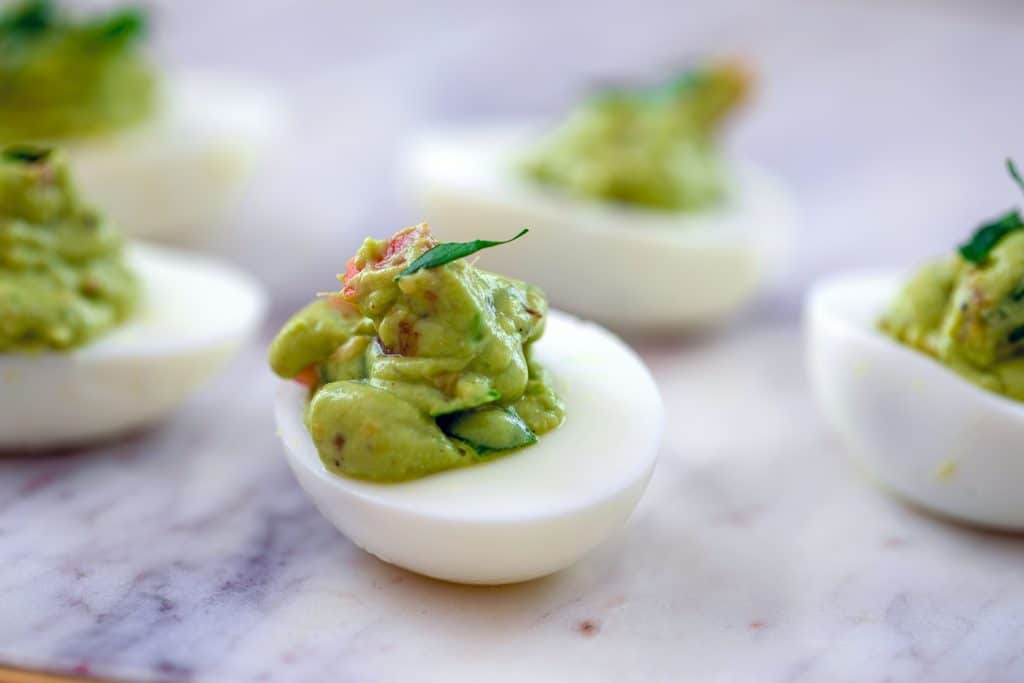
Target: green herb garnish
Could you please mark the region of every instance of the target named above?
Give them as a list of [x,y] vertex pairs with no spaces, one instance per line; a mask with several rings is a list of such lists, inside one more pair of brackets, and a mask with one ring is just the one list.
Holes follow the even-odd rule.
[[[1021,217],[1019,210],[1013,209],[994,221],[980,226],[968,241],[959,247],[959,253],[966,260],[972,263],[981,264],[986,260],[989,254],[1004,237],[1013,232],[1024,229],[1024,221]],[[1011,159],[1007,159],[1006,163],[1009,174],[1024,192],[1024,183],[1015,165]]]
[[28,0],[13,7],[0,17],[0,37],[19,39],[31,39],[53,31],[81,31],[80,35],[87,39],[92,38],[104,43],[126,43],[142,35],[146,28],[146,16],[141,8],[131,8],[121,9],[77,25],[65,17],[60,16],[52,0]]
[[682,93],[704,85],[709,81],[709,74],[705,68],[690,68],[670,80],[663,88],[668,91],[671,95],[676,96]]
[[113,13],[98,20],[91,28],[100,40],[112,42],[118,41],[127,42],[143,35],[146,29],[146,17],[142,10],[135,8],[128,8]]
[[52,148],[30,145],[19,145],[4,148],[2,153],[4,160],[27,163],[36,163],[44,160],[48,158],[52,152]]
[[960,246],[959,252],[964,259],[973,263],[979,264],[984,262],[993,248],[1007,235],[1024,227],[1019,211],[1014,209],[993,222],[981,226],[974,234],[968,242]]
[[56,13],[53,4],[50,0],[29,0],[9,9],[0,20],[0,32],[7,36],[24,36],[38,34],[48,30],[56,23]]
[[1012,159],[1007,158],[1006,162],[1007,168],[1011,176],[1016,182],[1024,193],[1024,181],[1019,173]]
[[610,103],[649,102],[659,102],[674,98],[707,82],[708,74],[706,68],[688,68],[668,79],[651,84],[640,85],[618,82],[607,82],[594,84],[591,89],[593,101]]
[[525,228],[511,238],[503,241],[475,240],[467,242],[455,242],[438,244],[422,254],[414,260],[398,275],[396,279],[413,274],[423,269],[434,268],[473,254],[484,249],[509,243],[528,233],[528,229]]

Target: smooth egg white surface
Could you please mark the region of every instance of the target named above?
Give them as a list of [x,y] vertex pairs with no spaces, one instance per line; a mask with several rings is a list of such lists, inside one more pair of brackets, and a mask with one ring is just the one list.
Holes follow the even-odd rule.
[[779,270],[789,246],[796,213],[788,194],[771,176],[745,164],[734,167],[730,196],[722,208],[685,214],[648,210],[615,203],[572,198],[521,177],[514,165],[536,135],[530,128],[502,126],[425,134],[412,148],[407,164],[410,186],[424,218],[443,240],[506,239],[527,226],[531,232],[524,240],[480,253],[480,266],[542,286],[554,305],[618,329],[676,329],[705,326],[728,317],[751,300],[767,277]]
[[142,300],[134,318],[84,347],[62,353],[52,352],[33,354],[0,353],[0,449],[40,449],[79,445],[134,430],[163,418],[181,404],[186,397],[226,363],[255,332],[267,307],[263,290],[247,275],[209,260],[167,248],[133,245],[126,257],[142,283]]
[[106,137],[69,143],[66,149],[82,195],[111,218],[130,236],[179,244],[195,245],[208,242],[231,206],[239,198],[258,164],[268,153],[284,123],[284,108],[273,93],[254,83],[225,75],[185,74],[166,78],[160,108],[153,120],[132,129]]
[[934,512],[985,526],[1024,530],[1024,459],[1020,445],[1024,442],[1024,405],[974,385],[934,359],[894,341],[875,328],[879,318],[908,275],[904,273],[855,273],[826,279],[815,286],[808,297],[805,312],[810,376],[819,402],[825,414],[843,438],[849,450],[886,488]]
[[282,380],[277,394],[276,415],[278,428],[292,471],[323,514],[351,541],[386,562],[438,579],[471,584],[498,584],[522,581],[557,572],[578,560],[625,522],[641,496],[653,469],[662,432],[663,408],[655,383],[641,360],[622,342],[600,327],[552,310],[544,337],[535,345],[536,356],[555,377],[555,386],[567,405],[566,419],[559,428],[541,436],[536,444],[488,462],[397,484],[375,484],[332,474],[322,464],[302,419],[308,391],[296,382]]

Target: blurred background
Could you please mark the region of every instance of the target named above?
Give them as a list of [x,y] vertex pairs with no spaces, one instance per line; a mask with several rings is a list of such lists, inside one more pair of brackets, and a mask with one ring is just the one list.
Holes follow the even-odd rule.
[[280,89],[292,113],[288,134],[254,186],[220,250],[256,273],[273,288],[279,315],[317,290],[333,288],[333,275],[365,234],[380,235],[425,218],[408,209],[396,180],[396,159],[404,140],[420,128],[443,123],[559,114],[590,82],[656,75],[703,56],[740,55],[760,74],[756,98],[734,122],[727,139],[731,154],[756,160],[788,181],[802,206],[801,233],[791,269],[754,315],[796,318],[803,287],[816,276],[839,267],[910,263],[950,249],[983,220],[1021,200],[1004,173],[1004,157],[1022,153],[1019,43],[1024,36],[1024,3],[1008,0],[731,0],[597,3],[580,1],[493,3],[464,0],[355,3],[314,0],[153,0],[156,57],[169,66],[213,68],[249,73]]

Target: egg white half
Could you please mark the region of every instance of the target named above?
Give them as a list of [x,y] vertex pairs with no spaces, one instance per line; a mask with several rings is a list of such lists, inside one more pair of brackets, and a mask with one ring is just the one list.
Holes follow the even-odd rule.
[[168,77],[163,85],[160,107],[153,120],[132,129],[101,138],[71,142],[66,149],[83,196],[114,220],[128,235],[171,243],[193,245],[208,242],[228,210],[239,197],[259,163],[279,135],[284,119],[283,107],[272,92],[246,80],[228,76],[196,73]]
[[808,297],[805,309],[809,373],[822,410],[846,443],[850,453],[888,489],[934,512],[985,526],[1024,530],[1024,451],[1024,404],[982,389],[926,355],[899,344],[875,329],[879,318],[908,276],[902,272],[868,272],[831,277],[817,284]]
[[533,445],[488,462],[398,484],[375,484],[332,474],[322,464],[302,420],[308,392],[296,382],[281,381],[276,404],[277,424],[292,471],[323,514],[354,543],[385,561],[428,576],[461,583],[494,584],[517,582],[553,573],[572,564],[624,523],[639,499],[653,470],[662,432],[663,408],[655,383],[641,360],[623,342],[599,327],[552,310],[545,335],[534,347],[538,360],[550,370],[567,407],[565,422]]
[[133,430],[165,417],[226,362],[253,335],[264,315],[266,300],[261,288],[249,277],[231,268],[180,251],[135,244],[128,250],[127,260],[142,282],[142,300],[135,317],[86,346],[64,353],[51,352],[34,354],[0,353],[0,450],[52,448],[79,445]]
[[500,126],[430,133],[413,145],[407,163],[409,183],[423,215],[445,241],[509,238],[525,226],[532,230],[527,238],[480,254],[480,266],[542,286],[555,306],[619,329],[673,329],[704,326],[730,316],[751,299],[766,278],[778,270],[788,250],[795,213],[787,192],[770,176],[748,165],[734,166],[727,200],[721,208],[684,214],[631,207],[621,204],[572,198],[521,177],[514,166],[536,135],[528,126]]

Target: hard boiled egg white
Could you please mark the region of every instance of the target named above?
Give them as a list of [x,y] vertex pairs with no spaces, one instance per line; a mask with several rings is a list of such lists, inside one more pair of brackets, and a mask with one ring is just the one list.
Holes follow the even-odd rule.
[[449,240],[505,239],[527,226],[531,231],[528,238],[481,254],[480,266],[542,286],[554,305],[618,329],[674,329],[703,326],[730,316],[752,298],[767,276],[777,269],[788,245],[795,215],[788,195],[773,178],[748,165],[735,166],[728,200],[721,208],[686,214],[641,209],[615,203],[572,198],[529,181],[517,172],[516,162],[536,136],[525,127],[491,127],[427,134],[414,145],[407,164],[411,187],[423,215]]
[[192,74],[167,78],[161,97],[161,105],[153,120],[127,131],[102,138],[72,142],[66,147],[83,196],[113,219],[127,233],[136,237],[193,245],[209,241],[227,209],[238,199],[261,159],[266,156],[284,121],[283,107],[273,94],[254,84],[237,78],[207,74]]
[[807,299],[806,316],[810,375],[822,409],[846,443],[849,450],[886,488],[934,512],[986,526],[1024,530],[1024,458],[1020,449],[1024,439],[1024,405],[978,387],[930,357],[898,343],[876,330],[877,321],[906,278],[906,274],[883,272],[835,276],[816,285]]
[[354,543],[386,562],[426,575],[460,583],[498,584],[522,581],[558,571],[575,562],[624,523],[642,494],[653,469],[662,431],[663,409],[654,381],[640,359],[624,344],[602,328],[553,311],[544,336],[535,346],[536,358],[550,370],[568,409],[564,423],[533,445],[488,462],[397,484],[376,484],[331,474],[322,464],[302,420],[308,392],[296,382],[282,381],[277,396],[276,419],[292,471],[323,514]]
[[265,294],[249,277],[212,261],[169,249],[135,245],[128,250],[128,262],[142,281],[142,300],[135,317],[87,346],[64,353],[0,354],[0,449],[46,448],[78,445],[133,430],[165,417],[227,361],[253,335],[265,310]]

